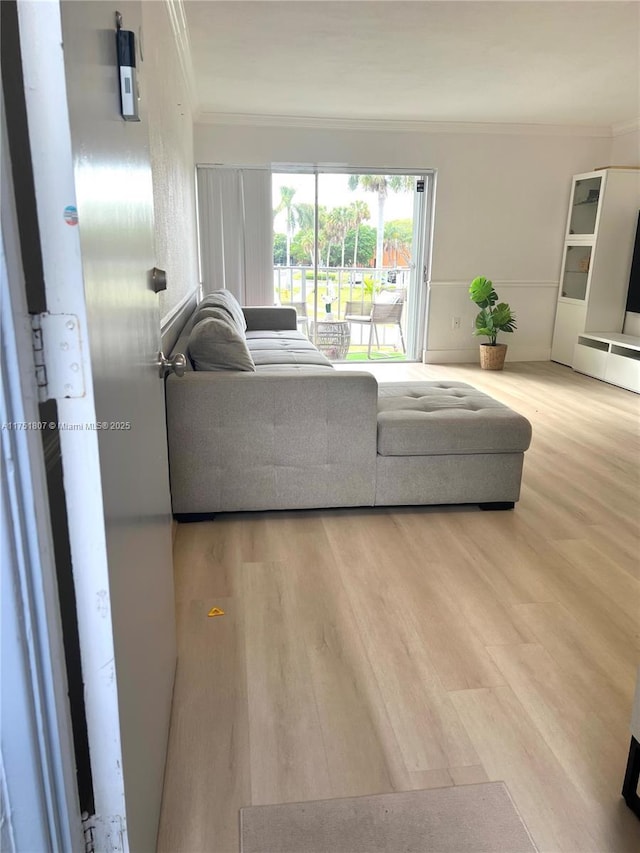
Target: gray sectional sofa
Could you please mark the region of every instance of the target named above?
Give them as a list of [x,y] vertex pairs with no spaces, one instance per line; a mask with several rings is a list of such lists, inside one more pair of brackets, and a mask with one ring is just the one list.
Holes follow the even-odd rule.
[[[173,514],[178,518],[227,511],[390,505],[477,503],[497,508],[512,507],[519,497],[524,453],[531,439],[531,426],[525,418],[471,386],[457,382],[378,383],[369,372],[338,371],[298,330],[294,308],[244,308],[234,319],[235,332],[248,351],[254,367],[229,369],[227,349],[209,351],[202,337],[225,321],[214,293],[198,307],[180,335],[173,351],[188,354],[185,376],[169,376],[165,387]],[[238,363],[247,362],[244,351]]]

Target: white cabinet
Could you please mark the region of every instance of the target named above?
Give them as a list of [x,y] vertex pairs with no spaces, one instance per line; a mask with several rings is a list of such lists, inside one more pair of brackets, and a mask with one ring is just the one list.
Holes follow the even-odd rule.
[[584,336],[578,336],[578,343],[574,345],[573,362],[573,369],[577,371],[599,379],[604,380],[608,355],[608,346],[605,344],[601,347]]
[[572,365],[574,370],[635,392],[640,394],[640,337],[622,334],[600,332],[578,335],[574,350]]
[[573,366],[574,349],[580,334],[597,330],[618,333],[622,331],[638,212],[640,205],[640,170],[610,168],[574,176],[567,219],[551,357],[554,361]]
[[582,303],[574,303],[567,301],[562,301],[557,304],[552,353],[552,360],[557,361],[563,364],[572,365],[574,347],[580,333],[585,330],[586,306]]

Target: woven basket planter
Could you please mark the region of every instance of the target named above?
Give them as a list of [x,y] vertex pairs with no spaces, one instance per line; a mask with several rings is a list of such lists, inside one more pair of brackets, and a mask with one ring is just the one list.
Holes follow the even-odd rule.
[[480,364],[482,369],[493,370],[503,370],[507,348],[507,344],[498,344],[494,345],[486,344],[480,344]]

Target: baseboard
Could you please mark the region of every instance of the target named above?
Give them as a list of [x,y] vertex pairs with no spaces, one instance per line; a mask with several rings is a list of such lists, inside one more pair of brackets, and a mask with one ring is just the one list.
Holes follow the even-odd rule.
[[[464,349],[446,350],[424,350],[422,362],[426,364],[479,363],[479,354],[478,347]],[[510,362],[549,361],[551,354],[550,348],[540,347],[513,347],[509,344],[506,361]]]
[[162,351],[167,354],[171,352],[175,344],[186,321],[196,307],[200,287],[199,285],[190,292],[165,316],[161,322],[161,331]]

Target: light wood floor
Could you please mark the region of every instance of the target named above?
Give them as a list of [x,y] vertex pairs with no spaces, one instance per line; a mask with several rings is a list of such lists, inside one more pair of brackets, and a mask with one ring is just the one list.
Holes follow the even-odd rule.
[[[214,522],[178,526],[175,548],[179,659],[159,843],[159,851],[238,851],[238,810],[242,805],[287,802],[504,780],[541,851],[640,851],[640,824],[619,798],[629,741],[629,721],[639,648],[640,610],[639,397],[548,363],[518,363],[497,374],[466,366],[377,365],[374,371],[380,380],[455,378],[475,384],[531,419],[534,439],[526,458],[521,501],[513,512],[481,512],[474,507],[321,511],[219,515]],[[213,605],[223,608],[225,616],[206,618]]]

